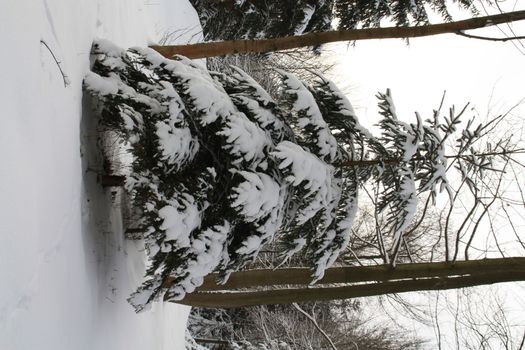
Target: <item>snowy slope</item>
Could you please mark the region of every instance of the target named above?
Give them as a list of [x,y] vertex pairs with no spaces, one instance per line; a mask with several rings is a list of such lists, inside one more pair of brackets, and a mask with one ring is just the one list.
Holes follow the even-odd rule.
[[[0,61],[0,238],[0,349],[12,350],[39,349],[45,350],[110,349],[182,349],[184,330],[188,309],[175,305],[155,305],[152,311],[137,316],[125,300],[141,278],[144,269],[140,244],[123,240],[121,216],[118,200],[112,200],[110,192],[101,189],[91,168],[100,167],[94,147],[95,138],[93,118],[86,103],[82,98],[82,79],[89,66],[89,53],[92,40],[96,37],[106,38],[123,47],[135,45],[145,46],[167,30],[190,28],[198,32],[198,20],[191,6],[184,0],[157,0],[153,3],[137,0],[2,0],[0,4],[0,41],[2,48]],[[61,63],[69,83],[66,87],[50,50]]]

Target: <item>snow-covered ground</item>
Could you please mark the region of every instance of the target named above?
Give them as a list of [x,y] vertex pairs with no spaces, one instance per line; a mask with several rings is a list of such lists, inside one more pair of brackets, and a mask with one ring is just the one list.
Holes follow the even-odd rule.
[[[142,278],[144,268],[140,243],[127,241],[123,238],[120,208],[110,191],[105,191],[97,184],[95,170],[101,166],[94,145],[96,141],[95,126],[89,106],[82,96],[82,80],[89,67],[90,46],[94,38],[105,38],[122,47],[147,45],[169,31],[191,29],[178,41],[197,40],[199,29],[197,15],[186,0],[62,0],[1,0],[0,5],[0,42],[2,46],[0,57],[0,238],[0,350],[59,350],[182,349],[188,308],[171,304],[156,304],[151,311],[136,315],[126,299]],[[67,79],[63,79],[55,58],[59,61]]]

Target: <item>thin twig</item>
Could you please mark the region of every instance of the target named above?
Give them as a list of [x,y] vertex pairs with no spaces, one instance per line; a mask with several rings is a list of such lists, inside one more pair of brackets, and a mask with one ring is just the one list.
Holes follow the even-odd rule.
[[[482,204],[484,208],[483,212],[482,212],[473,228],[471,235],[465,247],[464,253],[465,255],[465,260],[469,260],[468,250],[472,244],[474,237],[481,222],[483,218],[488,211],[490,207],[494,204],[497,198],[496,194],[499,192],[503,180],[503,176],[500,176],[499,180],[498,181],[494,196],[491,201],[487,204]],[[508,160],[507,162],[503,168],[504,171],[508,164]]]
[[42,44],[45,46],[52,56],[61,74],[63,79],[64,87],[67,87],[70,83],[70,81],[68,77],[65,73],[62,68],[61,63],[57,58],[54,53],[45,41],[41,39],[40,42]]
[[521,340],[521,342],[518,350],[522,350],[525,344],[525,331],[524,334]]
[[474,39],[492,41],[504,42],[512,40],[520,40],[525,39],[525,36],[515,36],[500,38],[488,37],[476,35],[468,34],[464,32],[460,31],[458,31],[454,34],[465,37]]
[[324,337],[329,343],[333,350],[337,350],[337,348],[331,339],[328,335],[318,324],[314,317],[301,308],[297,303],[292,303],[292,306],[310,320],[315,327]]

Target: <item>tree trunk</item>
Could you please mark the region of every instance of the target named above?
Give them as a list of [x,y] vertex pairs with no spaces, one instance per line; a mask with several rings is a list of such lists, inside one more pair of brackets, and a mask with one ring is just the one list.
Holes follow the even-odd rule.
[[99,181],[103,187],[120,187],[124,185],[126,177],[121,175],[99,175]]
[[386,294],[419,291],[442,290],[461,288],[505,282],[525,280],[525,270],[519,271],[504,271],[497,273],[485,273],[480,271],[477,274],[450,278],[430,278],[389,282],[370,283],[339,287],[304,288],[296,289],[286,289],[246,292],[200,292],[189,294],[182,300],[174,302],[191,306],[221,308],[232,308],[272,304],[287,304],[295,302],[307,302],[333,300],[382,295]]
[[[398,264],[394,269],[391,265],[334,267],[327,269],[323,278],[316,284],[349,283],[355,283],[375,281],[383,282],[411,278],[447,277],[469,275],[473,275],[481,272],[486,273],[495,273],[499,271],[525,271],[525,257],[516,257],[514,258],[502,258],[451,262],[417,263]],[[285,285],[309,285],[312,280],[312,270],[308,268],[283,268],[279,269],[264,269],[241,271],[232,273],[226,283],[222,285],[216,283],[218,275],[212,274],[205,277],[203,284],[199,287],[197,291],[229,290],[258,287]],[[173,282],[168,279],[165,286],[170,286]]]
[[150,46],[168,59],[176,55],[181,55],[191,58],[202,58],[241,53],[262,53],[312,46],[317,46],[327,43],[341,41],[351,41],[375,39],[408,38],[428,36],[450,33],[458,33],[468,30],[481,28],[525,19],[525,11],[517,11],[495,15],[468,19],[460,21],[431,25],[411,27],[396,27],[344,30],[310,33],[304,35],[283,37],[271,39],[253,40],[235,40],[184,45],[166,46]]
[[203,344],[218,344],[229,345],[229,342],[225,340],[212,339],[198,338],[193,338],[196,343]]
[[144,239],[144,233],[145,233],[147,229],[145,228],[127,228],[124,233],[125,234],[125,238],[129,240],[140,240]]
[[[525,258],[517,257],[468,261],[428,263],[400,264],[393,268],[389,265],[357,267],[347,267],[331,268],[327,270],[325,276],[319,283],[322,287],[308,286],[311,280],[311,270],[304,268],[292,268],[273,270],[253,270],[232,273],[228,282],[224,285],[217,285],[214,280],[215,275],[206,277],[204,283],[195,293],[186,295],[183,300],[174,302],[201,307],[223,307],[227,308],[271,304],[279,304],[350,298],[416,291],[450,289],[512,281],[525,281]],[[284,285],[302,285],[302,288],[286,288],[270,290],[245,291],[239,292],[233,291],[240,288],[277,286]],[[330,287],[322,286],[324,284],[348,284],[343,286]],[[169,287],[171,281],[167,280],[164,286]]]

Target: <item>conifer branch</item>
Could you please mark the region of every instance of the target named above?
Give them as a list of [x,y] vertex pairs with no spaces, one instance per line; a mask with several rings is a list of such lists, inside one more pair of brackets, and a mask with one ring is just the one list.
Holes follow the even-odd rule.
[[[377,159],[363,160],[353,160],[341,162],[333,165],[340,167],[365,167],[379,165],[383,164],[388,165],[395,165],[400,164],[404,161],[401,159],[393,158],[387,159],[383,159],[375,158]],[[477,153],[473,154],[470,156],[479,157],[502,156],[506,156],[520,154],[525,154],[525,149],[508,150],[504,149],[500,151],[496,151]],[[470,160],[464,155],[446,155],[445,158],[450,159],[462,159],[468,161]],[[419,156],[415,156],[409,161],[422,161],[426,158]]]

